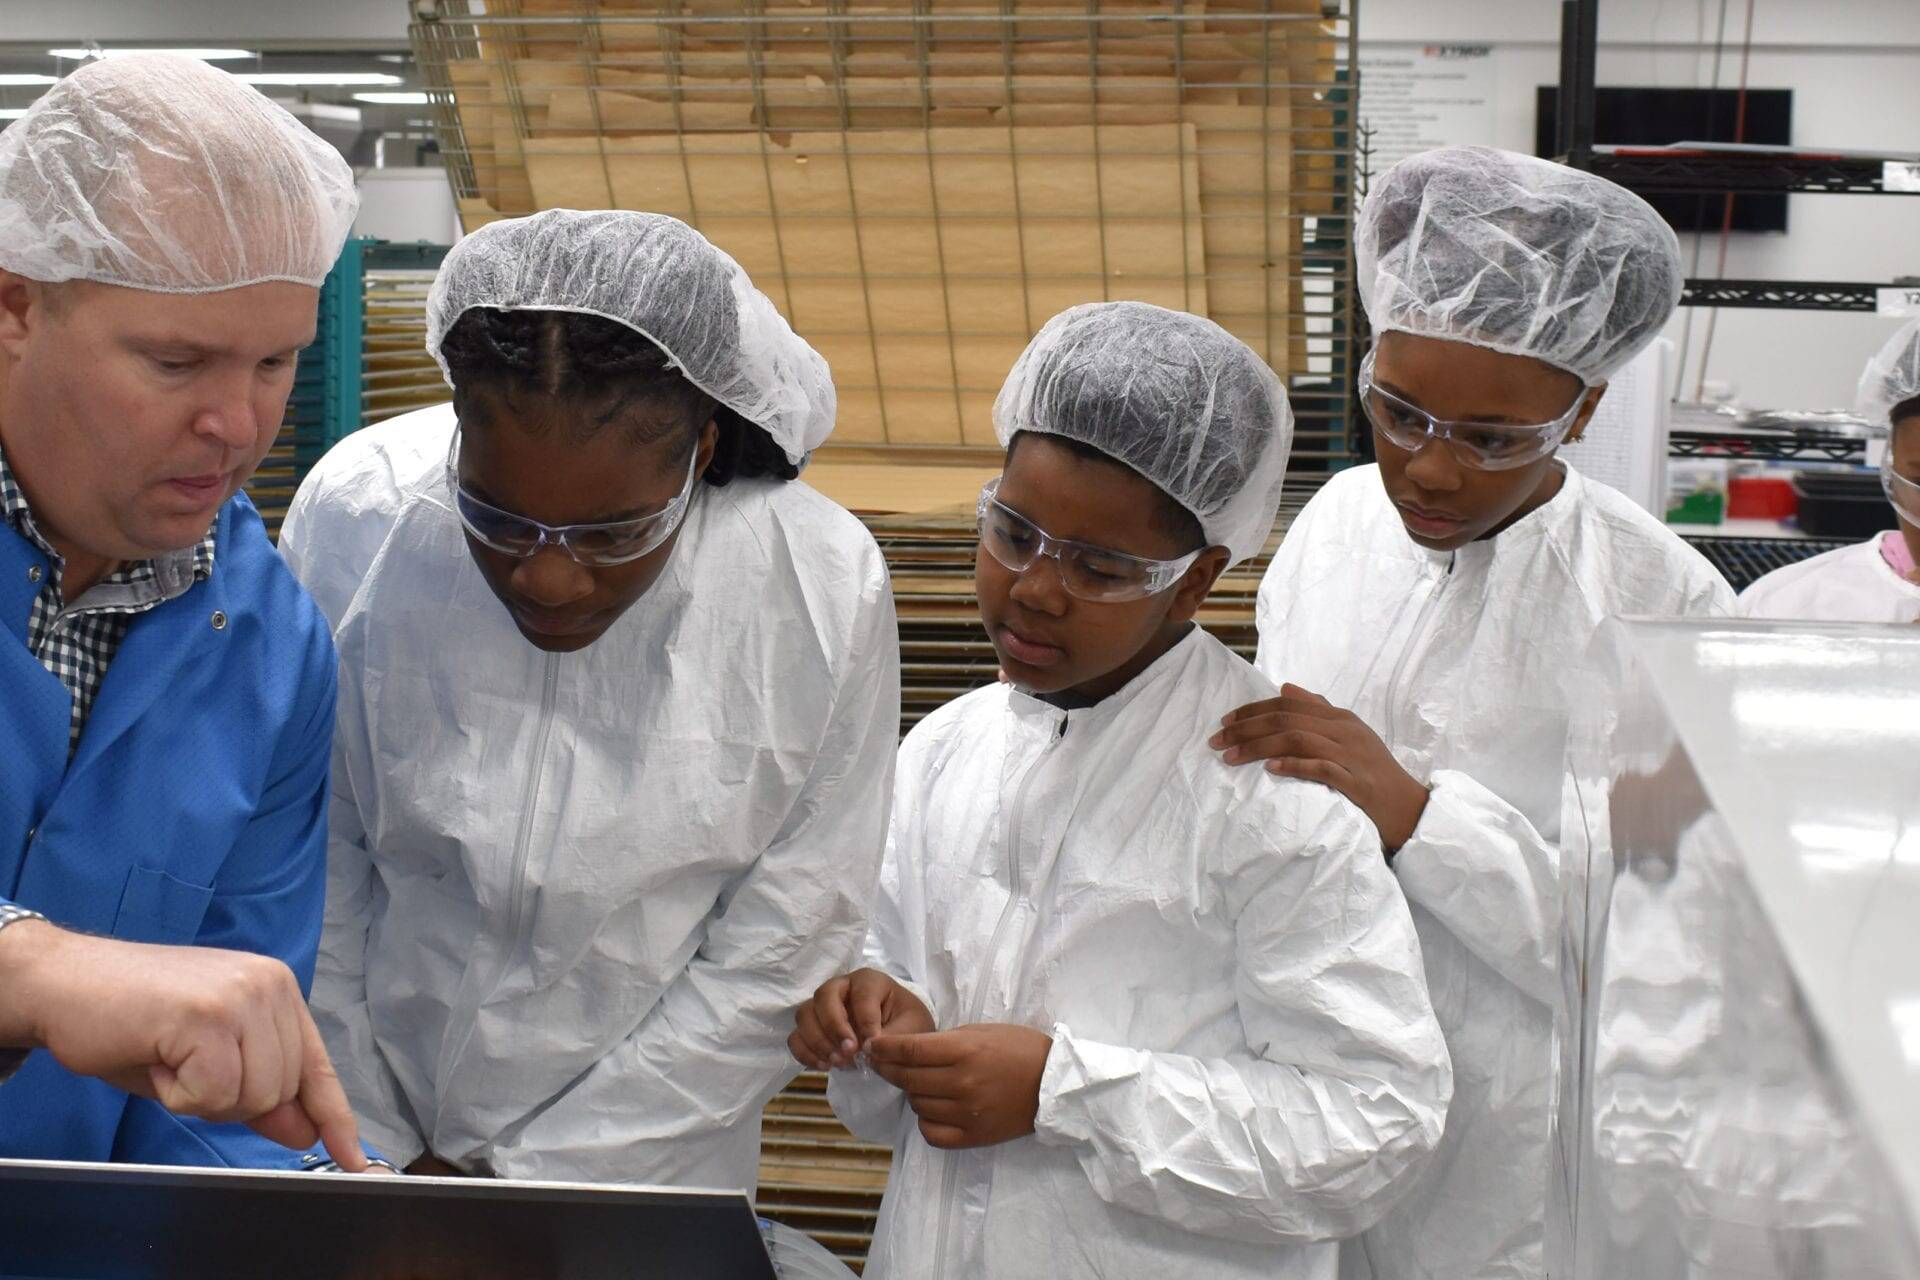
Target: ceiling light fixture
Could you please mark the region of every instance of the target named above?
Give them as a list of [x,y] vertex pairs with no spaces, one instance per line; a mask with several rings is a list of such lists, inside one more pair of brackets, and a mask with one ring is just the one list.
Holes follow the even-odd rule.
[[424,105],[430,101],[428,94],[423,92],[398,91],[400,92],[368,92],[356,93],[352,95],[355,101],[383,105]]
[[254,72],[237,74],[236,78],[245,83],[259,87],[278,86],[344,87],[394,85],[403,83],[402,77],[385,73],[369,72]]
[[57,59],[76,61],[155,53],[171,54],[210,62],[244,60],[251,60],[257,56],[252,51],[234,48],[149,47],[131,48],[88,48],[70,47],[47,50],[48,55]]

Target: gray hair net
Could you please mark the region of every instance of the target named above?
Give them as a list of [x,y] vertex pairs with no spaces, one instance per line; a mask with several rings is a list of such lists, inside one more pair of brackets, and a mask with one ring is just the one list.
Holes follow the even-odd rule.
[[1678,304],[1684,282],[1679,244],[1674,231],[1644,200],[1606,179],[1544,160],[1485,147],[1438,148],[1402,159],[1377,180],[1361,207],[1356,235],[1357,289],[1375,331],[1401,331],[1531,357],[1572,373],[1590,386],[1604,382],[1655,338]]
[[165,54],[140,54],[94,61],[56,83],[22,117],[0,133],[0,268],[48,283],[79,279],[159,292],[206,293],[276,280],[319,287],[335,261],[357,211],[358,197],[351,170],[336,150],[263,94],[200,60]]
[[767,433],[797,467],[829,436],[834,424],[837,397],[826,360],[797,335],[736,262],[687,224],[666,215],[625,211],[554,210],[489,224],[465,238],[448,253],[431,289],[427,305],[428,347],[451,382],[441,343],[460,316],[472,308],[564,311],[595,315],[623,324],[657,344],[692,383]]
[[1855,406],[1856,414],[1879,426],[1890,426],[1892,411],[1904,402],[1920,396],[1920,318],[1902,326],[1867,364],[1858,385]]
[[1260,553],[1268,539],[1279,506],[1292,435],[1293,415],[1281,381],[1253,350],[1210,320],[1137,301],[1077,305],[1049,319],[1017,360],[994,404],[993,419],[1002,446],[1022,431],[1063,436],[1099,450],[1147,478],[1195,516],[1210,544],[1227,546],[1235,563]]

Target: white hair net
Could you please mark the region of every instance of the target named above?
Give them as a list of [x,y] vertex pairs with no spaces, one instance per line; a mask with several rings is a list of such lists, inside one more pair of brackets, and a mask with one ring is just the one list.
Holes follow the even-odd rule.
[[1461,146],[1436,149],[1402,159],[1377,180],[1361,207],[1356,235],[1357,290],[1375,331],[1401,331],[1531,357],[1573,373],[1589,386],[1603,382],[1655,338],[1678,304],[1684,282],[1679,245],[1674,231],[1644,200],[1608,180],[1544,160],[1490,148]]
[[43,283],[82,279],[152,291],[204,294],[275,280],[320,286],[339,253],[359,205],[352,172],[338,151],[258,91],[200,60],[165,54],[143,54],[96,60],[58,82],[0,137],[0,267]]
[[1894,409],[1906,401],[1920,397],[1920,318],[1902,326],[1867,364],[1860,380],[1855,401],[1855,413],[1878,426],[1889,426]]
[[1210,320],[1136,301],[1077,305],[1049,319],[1017,360],[994,404],[995,431],[1003,446],[1021,431],[1063,436],[1097,449],[1143,475],[1196,517],[1210,544],[1227,546],[1235,563],[1262,551],[1279,507],[1294,422],[1287,395],[1277,376],[1250,348]]
[[767,433],[798,466],[833,430],[837,398],[826,361],[794,331],[736,262],[687,224],[666,215],[624,211],[555,210],[488,224],[463,240],[448,254],[429,293],[428,346],[451,383],[451,373],[441,353],[443,340],[458,318],[471,308],[568,311],[599,316],[630,327],[662,348],[692,383]]

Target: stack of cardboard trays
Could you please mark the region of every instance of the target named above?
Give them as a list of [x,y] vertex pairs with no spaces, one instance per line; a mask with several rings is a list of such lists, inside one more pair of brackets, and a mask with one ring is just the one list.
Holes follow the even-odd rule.
[[1347,179],[1334,89],[1339,20],[1322,18],[1322,0],[1215,0],[1172,7],[1146,0],[945,0],[732,4],[695,0],[669,5],[519,0],[464,28],[455,16],[415,27],[421,62],[448,107],[440,115],[467,226],[553,207],[642,209],[683,217],[735,257],[833,366],[841,398],[835,444],[990,447],[992,398],[1020,349],[1049,316],[1080,301],[1136,299],[1209,315],[1247,342],[1283,375],[1303,367],[1307,324],[1297,265],[1304,219],[1343,211]]

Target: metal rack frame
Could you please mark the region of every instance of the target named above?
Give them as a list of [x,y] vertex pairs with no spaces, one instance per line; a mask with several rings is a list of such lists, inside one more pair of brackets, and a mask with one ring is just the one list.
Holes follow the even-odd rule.
[[[1596,151],[1593,133],[1598,0],[1562,0],[1561,95],[1568,108],[1560,112],[1558,144],[1565,161],[1641,194],[1739,195],[1744,194],[1920,194],[1885,185],[1887,162],[1857,157],[1809,155],[1749,155],[1707,152],[1688,154]],[[1879,283],[1688,279],[1680,305],[1831,311],[1875,311]]]
[[1680,429],[1670,432],[1669,456],[1675,458],[1724,458],[1757,461],[1816,461],[1834,463],[1865,462],[1865,442],[1857,437],[1832,432],[1812,431],[1783,434],[1754,431],[1705,431]]
[[[1887,162],[1864,158],[1810,154],[1787,156],[1765,154],[1598,152],[1593,139],[1598,0],[1562,0],[1561,99],[1559,146],[1566,162],[1643,194],[1914,194],[1886,184]],[[1881,285],[1869,283],[1689,279],[1680,305],[1778,310],[1876,312]],[[1807,431],[1788,433],[1684,430],[1671,432],[1668,455],[1678,458],[1733,458],[1769,461],[1865,462],[1865,441],[1839,432]],[[1789,562],[1830,548],[1833,543],[1807,539],[1780,539],[1776,554]],[[1765,539],[1732,540],[1689,537],[1693,543],[1757,543]]]
[[1736,593],[1743,591],[1765,574],[1815,556],[1853,545],[1843,540],[1807,538],[1748,538],[1719,535],[1695,535],[1682,533],[1684,540],[1702,554],[1722,575]]
[[1878,304],[1878,290],[1899,285],[1855,282],[1792,282],[1745,279],[1687,279],[1680,305],[1695,306],[1847,312],[1876,312]]
[[[847,135],[845,155],[830,158],[835,170],[853,167],[878,130],[943,129],[943,77],[954,74],[932,60],[963,46],[972,58],[996,42],[1004,51],[1005,125],[1022,125],[1031,103],[1013,57],[1077,25],[1090,55],[1085,92],[1096,111],[1130,106],[1128,76],[1108,78],[1100,61],[1124,54],[1129,31],[1175,45],[1174,122],[1192,122],[1184,89],[1258,89],[1247,102],[1261,120],[1284,105],[1291,117],[1261,124],[1262,139],[1283,129],[1296,136],[1289,173],[1267,176],[1265,142],[1252,144],[1259,182],[1271,184],[1262,209],[1202,210],[1198,204],[1152,217],[1182,220],[1196,243],[1212,219],[1264,219],[1266,279],[1263,352],[1299,394],[1296,455],[1305,469],[1343,464],[1354,455],[1356,419],[1349,404],[1356,314],[1350,251],[1354,149],[1352,106],[1357,87],[1357,0],[1323,0],[1307,5],[1251,0],[1230,4],[1113,7],[1043,7],[1005,0],[962,6],[907,0],[878,12],[845,0],[816,0],[817,6],[750,0],[734,9],[682,0],[605,2],[443,0],[410,28],[417,58],[425,74],[450,177],[469,217],[489,198],[506,217],[543,204],[522,185],[507,199],[508,172],[558,141],[578,148],[578,160],[597,165],[608,205],[620,203],[621,167],[654,152],[632,138],[678,139],[687,206],[646,205],[685,217],[727,246],[724,231],[706,227],[695,181],[716,134],[760,134],[762,161],[796,107],[792,69],[797,61],[816,60],[816,99]],[[827,268],[789,261],[795,229],[807,216],[782,209],[769,175],[767,200],[778,264],[749,268],[809,337],[848,344],[860,336],[823,329],[793,311],[794,282]],[[950,384],[918,386],[888,376],[877,348],[861,354],[856,391],[879,406],[880,441],[903,450],[956,448],[901,437],[890,395],[911,408],[914,396],[950,394]],[[1243,42],[1267,42],[1263,80],[1229,83],[1214,71],[1215,52],[1181,56],[1210,30]],[[929,290],[929,307],[949,306],[948,341],[978,344],[999,336],[999,316],[958,312],[944,248],[930,257],[940,282]],[[851,207],[858,268],[845,276],[873,325],[874,289],[903,286],[872,268],[860,228],[876,211]],[[719,126],[700,111],[714,104],[716,76],[735,82],[752,101],[755,126]],[[849,71],[852,55],[904,66],[898,100],[855,95],[869,70]],[[1188,264],[1189,278],[1248,281],[1237,256],[1216,268],[1209,229],[1206,261]],[[658,133],[631,123],[636,98],[671,109]],[[955,399],[965,448],[986,449],[975,409],[962,408]],[[1289,25],[1311,24],[1328,33],[1290,53],[1279,34]],[[948,352],[954,383],[977,399],[980,379],[964,372],[962,354]],[[1105,297],[1139,296],[1113,280],[1127,264],[1104,261]],[[563,81],[568,103],[565,128],[549,123],[554,87]],[[1044,222],[1048,212],[1027,201],[1013,215],[1018,223]],[[871,124],[882,113],[917,118],[918,123]],[[1042,242],[1051,234],[1043,224],[1020,233]],[[736,64],[719,63],[721,47],[738,51]],[[1032,282],[1024,250],[1018,279]],[[876,442],[866,436],[827,447]],[[1046,316],[1029,315],[1029,335]],[[1309,49],[1312,63],[1291,61]]]
[[[1709,152],[1697,155],[1614,153],[1593,153],[1589,136],[1584,168],[1641,194],[1787,194],[1802,193],[1898,195],[1919,193],[1888,189],[1884,183],[1885,163],[1877,160],[1812,156],[1743,156]],[[1568,0],[1574,4],[1593,0]]]
[[450,246],[420,243],[394,243],[375,239],[349,238],[322,287],[315,343],[302,354],[301,380],[309,394],[294,402],[309,411],[289,420],[306,429],[306,443],[322,452],[368,422],[366,399],[371,378],[366,368],[365,342],[369,317],[379,313],[369,308],[369,282],[388,272],[417,272],[432,276]]
[[[323,284],[319,298],[315,342],[301,352],[281,432],[274,447],[246,487],[272,534],[277,534],[279,522],[301,481],[326,452],[351,432],[411,407],[422,394],[396,396],[397,384],[430,390],[440,385],[439,372],[424,351],[424,324],[404,324],[408,346],[418,334],[418,355],[408,357],[414,371],[396,375],[370,369],[370,329],[393,325],[395,287],[408,288],[419,301],[449,246],[349,238]],[[401,303],[399,312],[419,309],[411,303]]]

